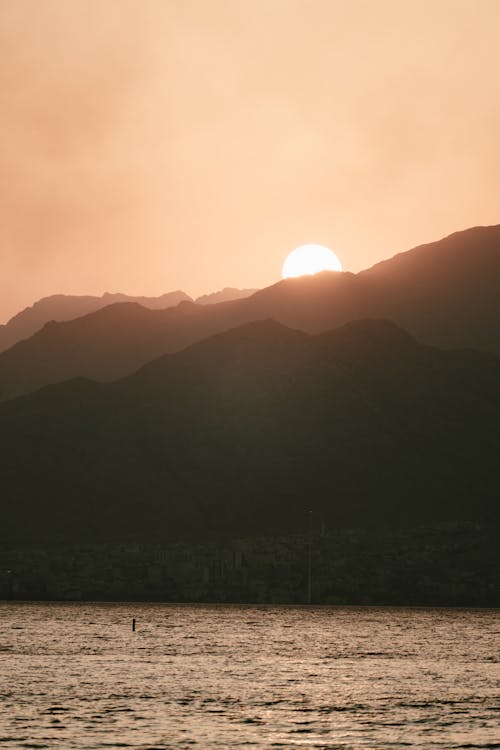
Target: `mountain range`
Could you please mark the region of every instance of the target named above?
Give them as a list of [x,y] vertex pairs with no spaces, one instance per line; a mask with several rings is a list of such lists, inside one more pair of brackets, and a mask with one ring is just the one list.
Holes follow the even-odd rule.
[[[0,354],[0,470],[2,478],[0,541],[43,544],[109,541],[132,542],[286,534],[303,530],[309,509],[324,528],[410,526],[452,520],[498,522],[500,423],[500,226],[474,228],[414,249],[357,274],[325,272],[315,276],[284,280],[260,291],[228,289],[195,303],[180,291],[157,298],[132,299],[55,297],[42,300],[9,322],[9,331],[28,336]],[[73,318],[41,323],[50,314]],[[80,304],[98,306],[77,317]],[[30,336],[29,326],[44,325]]]
[[311,333],[326,331],[355,319],[380,318],[392,320],[424,343],[443,348],[471,348],[500,354],[500,225],[488,227],[478,227],[456,233],[437,242],[415,248],[358,274],[326,272],[313,276],[285,280],[242,298],[210,304],[198,304],[184,299],[174,307],[149,309],[135,302],[123,302],[112,304],[72,320],[46,323],[42,329],[0,354],[0,399],[9,399],[44,386],[80,376],[105,382],[126,376],[156,357],[179,350],[216,333],[252,321],[271,318],[287,326]]
[[117,293],[113,294],[105,292],[102,296],[80,295],[67,295],[59,294],[43,298],[14,316],[4,325],[0,325],[0,352],[9,348],[19,341],[28,338],[39,330],[49,321],[63,321],[72,320],[81,316],[101,309],[112,304],[130,302],[139,304],[149,309],[165,309],[176,305],[183,301],[194,301],[198,304],[214,304],[218,302],[244,298],[255,292],[255,289],[239,289],[227,287],[217,292],[201,296],[194,300],[188,295],[181,291],[170,292],[156,297],[134,296]]
[[164,355],[125,378],[111,384],[76,379],[0,404],[0,447],[2,482],[2,519],[0,539],[11,541],[75,542],[117,540],[160,541],[165,539],[286,534],[304,529],[308,509],[325,527],[413,525],[448,519],[496,519],[500,478],[498,464],[500,409],[500,361],[495,355],[470,351],[444,351],[423,345],[393,323],[385,320],[357,320],[334,330],[313,335],[267,320],[246,324],[205,339],[177,353]]

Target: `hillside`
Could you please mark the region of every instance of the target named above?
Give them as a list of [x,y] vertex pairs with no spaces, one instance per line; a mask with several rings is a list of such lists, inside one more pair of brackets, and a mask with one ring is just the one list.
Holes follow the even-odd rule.
[[133,302],[150,309],[162,309],[176,305],[185,300],[191,301],[190,297],[182,291],[175,291],[156,297],[136,297],[118,293],[114,294],[106,293],[101,296],[83,295],[66,295],[60,294],[42,298],[10,319],[6,324],[0,326],[0,352],[9,348],[18,342],[30,337],[50,321],[68,321],[96,311],[110,305],[118,303]]
[[243,299],[250,296],[255,293],[258,289],[239,289],[231,287],[227,287],[217,292],[203,295],[195,299],[195,303],[204,305],[213,304],[239,299]]
[[383,262],[360,274],[361,279],[370,283],[374,300],[373,314],[391,318],[422,340],[442,347],[467,347],[500,353],[500,226],[474,228],[453,234],[442,240],[421,246]]
[[81,380],[67,382],[0,405],[0,447],[2,483],[0,536],[11,541],[159,540],[181,538],[211,538],[290,533],[302,529],[307,508],[328,528],[355,526],[413,526],[430,521],[490,518],[497,513],[500,400],[500,361],[493,356],[471,352],[446,352],[422,345],[392,323],[368,319],[317,335],[291,330],[270,320],[249,324],[209,338],[178,353],[163,356],[135,374],[110,385]]
[[[51,321],[68,321],[99,310],[107,306],[119,303],[135,303],[152,310],[159,310],[178,305],[181,301],[193,301],[191,297],[182,291],[173,291],[156,297],[138,296],[133,296],[120,293],[106,293],[101,296],[81,295],[54,295],[43,298],[14,316],[4,325],[0,325],[0,352],[9,348],[19,341],[26,339],[38,331],[47,323]],[[201,296],[196,299],[197,304],[213,304],[218,302],[244,298],[258,290],[248,289],[225,288],[218,292]]]

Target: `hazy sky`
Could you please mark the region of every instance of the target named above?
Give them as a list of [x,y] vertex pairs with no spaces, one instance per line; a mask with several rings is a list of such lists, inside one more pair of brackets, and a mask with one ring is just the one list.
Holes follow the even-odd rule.
[[471,225],[500,223],[500,0],[0,0],[0,321],[45,294],[116,291],[155,295],[178,287],[193,295],[230,286],[265,286],[278,279],[285,254],[303,242],[322,242],[337,252],[347,270],[357,271],[395,253]]

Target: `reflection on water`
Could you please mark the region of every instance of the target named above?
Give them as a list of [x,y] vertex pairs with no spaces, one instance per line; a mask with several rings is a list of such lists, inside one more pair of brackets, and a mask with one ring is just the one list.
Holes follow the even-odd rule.
[[[433,610],[377,608],[328,608],[146,605],[142,604],[24,604],[0,602],[0,748],[176,748],[352,748],[420,748],[498,747],[498,613],[490,610]],[[132,633],[132,617],[137,619],[137,631]]]

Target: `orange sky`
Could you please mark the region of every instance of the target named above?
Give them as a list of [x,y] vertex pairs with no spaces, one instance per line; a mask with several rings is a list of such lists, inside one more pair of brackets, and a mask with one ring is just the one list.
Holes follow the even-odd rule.
[[195,295],[226,286],[264,286],[278,280],[284,256],[296,246],[310,241],[325,244],[338,253],[346,270],[358,270],[392,254],[470,225],[500,223],[500,1],[494,0],[160,0],[0,0],[0,322],[41,296],[57,292],[158,294],[178,287]]

